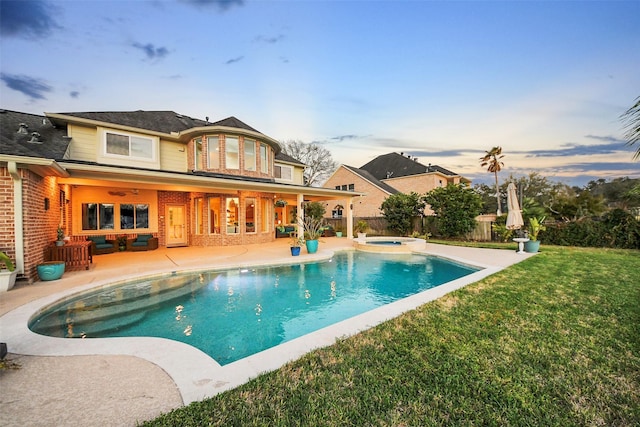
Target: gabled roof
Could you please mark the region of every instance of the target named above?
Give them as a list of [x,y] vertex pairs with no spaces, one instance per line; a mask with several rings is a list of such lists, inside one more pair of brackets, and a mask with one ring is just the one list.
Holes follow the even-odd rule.
[[458,174],[436,165],[425,166],[413,158],[404,156],[395,152],[379,156],[369,162],[360,168],[366,171],[379,180],[436,172],[450,176],[457,176]]
[[66,137],[66,128],[56,128],[46,117],[37,115],[7,110],[0,110],[0,154],[4,154],[18,156],[35,157],[49,159],[63,159],[68,147],[70,139]]
[[145,133],[153,133],[163,138],[176,139],[185,142],[197,136],[208,133],[227,132],[236,132],[262,141],[272,146],[276,153],[280,152],[281,148],[278,142],[251,127],[234,116],[215,122],[197,119],[171,111],[147,111],[139,110],[124,112],[80,112],[58,113],[45,113],[47,117],[53,124],[61,127],[71,123],[79,124],[87,126],[99,126],[106,124],[129,131],[133,130]]
[[280,152],[275,155],[275,160],[287,163],[300,165],[301,166],[306,166],[305,164],[294,158],[282,152]]
[[384,191],[390,194],[395,194],[399,192],[399,191],[387,184],[377,179],[371,174],[365,170],[349,166],[343,164],[342,166],[378,187]]
[[197,119],[171,111],[149,111],[137,110],[139,111],[117,112],[81,112],[55,113],[56,116],[60,115],[125,126],[169,134],[176,133],[192,128],[222,126],[247,130],[258,133],[260,132],[249,126],[235,117],[232,116],[216,122],[209,122],[205,120]]

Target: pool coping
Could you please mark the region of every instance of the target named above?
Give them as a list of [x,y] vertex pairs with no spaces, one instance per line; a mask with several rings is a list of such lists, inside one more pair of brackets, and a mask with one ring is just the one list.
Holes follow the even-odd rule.
[[[274,370],[291,361],[315,349],[332,345],[339,339],[356,334],[402,314],[497,272],[509,265],[524,260],[527,256],[512,257],[514,261],[496,265],[472,259],[467,255],[457,256],[455,250],[443,251],[429,244],[426,249],[414,252],[446,258],[483,269],[461,278],[369,311],[226,365],[222,366],[203,352],[187,344],[167,339],[146,337],[74,339],[57,338],[38,335],[28,329],[29,319],[44,307],[75,294],[116,282],[119,280],[106,279],[54,293],[27,303],[8,312],[0,317],[0,341],[12,343],[11,353],[41,356],[104,355],[130,355],[144,359],[159,366],[173,379],[185,405],[236,387],[263,373]],[[261,262],[232,262],[221,265],[217,269],[252,267],[293,263],[290,256]],[[295,261],[311,262],[330,259],[334,255],[334,250],[321,250],[314,256]],[[166,274],[168,270],[164,269],[132,277],[151,276],[155,274]],[[181,268],[180,271],[197,271],[203,268]]]

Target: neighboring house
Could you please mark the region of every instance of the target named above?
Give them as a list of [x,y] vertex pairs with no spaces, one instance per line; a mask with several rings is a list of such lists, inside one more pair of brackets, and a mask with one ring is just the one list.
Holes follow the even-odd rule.
[[74,241],[93,235],[133,237],[140,233],[150,233],[158,238],[160,246],[192,246],[229,245],[269,242],[275,239],[275,227],[280,223],[298,221],[303,201],[311,200],[324,201],[351,199],[350,192],[304,186],[302,175],[305,165],[281,153],[279,143],[233,117],[211,123],[167,111],[48,113],[42,116],[0,109],[0,201],[4,205],[0,215],[0,249],[15,259],[19,271],[30,281],[36,278],[36,266],[43,261],[45,248],[54,242],[59,224]]
[[[471,181],[455,173],[436,165],[422,165],[416,158],[393,152],[377,157],[360,168],[345,165],[341,165],[325,183],[324,187],[339,190],[353,191],[362,194],[353,200],[352,213],[354,217],[374,217],[382,215],[380,208],[384,200],[392,194],[401,193],[407,194],[413,192],[423,194],[435,188],[453,184],[463,183],[468,186]],[[328,216],[339,217],[343,214],[340,209],[350,203],[346,200],[338,200],[334,206],[328,206]],[[427,209],[426,214],[430,213]]]

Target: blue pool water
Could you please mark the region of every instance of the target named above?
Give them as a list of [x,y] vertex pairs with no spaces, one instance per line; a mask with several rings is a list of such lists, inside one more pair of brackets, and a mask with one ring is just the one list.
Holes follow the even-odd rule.
[[357,252],[339,252],[329,261],[305,264],[171,275],[155,279],[138,280],[85,293],[51,306],[30,321],[30,329],[37,333],[59,337],[119,337],[142,336],[162,337],[184,342],[200,349],[224,365],[380,306],[470,274],[479,269],[433,257],[410,254],[393,255]]

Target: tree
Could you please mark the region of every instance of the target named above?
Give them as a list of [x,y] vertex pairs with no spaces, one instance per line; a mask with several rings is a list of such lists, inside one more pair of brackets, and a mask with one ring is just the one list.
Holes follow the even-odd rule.
[[481,197],[472,189],[461,184],[455,185],[451,184],[444,187],[439,187],[427,193],[424,197],[424,201],[428,204],[435,213],[439,233],[446,237],[453,237],[462,236],[475,228],[476,224],[475,218],[480,214],[482,205]]
[[501,211],[500,194],[498,180],[498,173],[505,164],[499,160],[505,156],[501,154],[502,152],[502,148],[498,146],[491,148],[491,150],[485,152],[485,156],[480,158],[482,167],[487,167],[487,170],[495,175],[496,196],[497,204],[498,204],[497,211],[497,215],[500,216],[501,215]]
[[[631,145],[640,142],[640,97],[638,97],[635,102],[626,112],[622,114],[621,118],[624,124],[625,133],[624,137],[627,141],[627,145]],[[633,158],[635,160],[640,158],[640,146],[639,146]]]
[[315,201],[311,202],[305,203],[304,207],[305,217],[311,217],[315,219],[322,219],[326,211],[325,206],[320,202]]
[[304,176],[305,185],[310,186],[320,186],[338,166],[336,162],[332,159],[331,153],[327,149],[316,143],[307,143],[297,140],[290,140],[285,142],[280,142],[283,153],[297,160],[306,165]]
[[402,236],[407,236],[412,229],[412,219],[423,215],[425,205],[423,199],[414,191],[409,194],[399,193],[392,195],[385,199],[380,208],[384,217],[387,221],[389,229],[397,231]]

